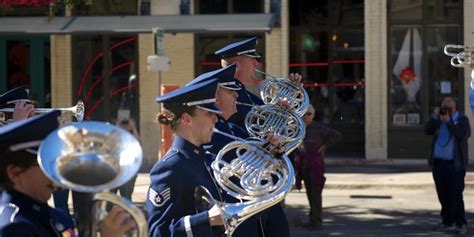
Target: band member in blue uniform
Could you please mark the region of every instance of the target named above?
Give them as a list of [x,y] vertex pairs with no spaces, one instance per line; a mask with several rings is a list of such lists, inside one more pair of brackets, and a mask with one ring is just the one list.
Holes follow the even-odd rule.
[[38,165],[35,152],[41,141],[52,131],[58,127],[58,121],[59,111],[54,111],[49,113],[7,125],[0,129],[1,158],[0,159],[0,185],[3,190],[0,205],[3,210],[0,216],[0,236],[56,236],[68,233],[75,237],[74,224],[68,213],[62,210],[50,208],[47,203],[54,189],[53,183],[44,174]]
[[20,121],[29,117],[33,116],[34,107],[28,97],[29,95],[29,90],[27,86],[20,86],[4,93],[0,95],[0,108],[4,108],[13,107],[14,111],[11,117],[11,121],[8,121],[6,114],[2,114],[2,112],[0,112],[2,115],[0,119],[0,126],[7,124],[7,122],[11,122]]
[[[215,96],[216,97],[215,106],[222,112],[216,115],[218,119],[215,128],[220,131],[240,138],[248,138],[249,134],[245,130],[234,124],[227,121],[231,116],[237,112],[236,104],[236,100],[238,96],[237,91],[241,89],[238,82],[234,77],[236,67],[235,65],[231,65],[224,68],[208,72],[199,76],[187,84],[189,85],[201,83],[218,78],[218,84]],[[260,216],[256,215],[240,225],[233,234],[234,237],[243,236],[247,237],[256,236],[261,236],[262,231],[260,227],[261,225]],[[217,155],[222,148],[229,143],[235,141],[234,139],[219,133],[213,133],[212,138],[210,143],[203,145],[205,149],[214,155]],[[227,195],[222,195],[226,202],[235,203],[240,201],[226,194]]]
[[[245,85],[254,85],[256,80],[256,73],[257,65],[259,64],[257,60],[260,56],[256,51],[257,37],[252,38],[230,44],[215,52],[215,54],[221,57],[221,63],[223,67],[227,67],[228,65],[235,64],[236,66],[235,78],[239,81],[242,89],[238,91],[238,96],[237,101],[245,104],[262,105],[263,101],[258,97],[253,94],[246,89]],[[263,220],[264,236],[290,236],[289,229],[289,225],[285,214],[281,205],[277,204],[265,211],[262,216]],[[245,117],[251,109],[251,106],[238,104],[236,113],[229,117],[228,122],[235,124],[245,129]],[[301,75],[296,73],[294,74],[290,74],[289,79],[299,84],[301,81]]]
[[247,90],[246,85],[253,85],[257,84],[255,73],[258,63],[257,59],[261,57],[256,51],[255,47],[257,43],[257,38],[255,37],[249,39],[233,43],[215,52],[215,54],[222,58],[221,63],[223,68],[232,64],[236,64],[236,69],[235,78],[239,81],[239,85],[242,89],[238,91],[238,102],[243,103],[236,106],[239,112],[230,117],[229,121],[242,127],[245,127],[244,122],[246,114],[252,109],[248,105],[263,105],[262,99],[254,94]]
[[[54,189],[53,182],[47,178],[38,165],[36,152],[42,140],[51,132],[59,126],[58,118],[62,112],[55,111],[6,125],[0,129],[0,188],[2,189],[0,201],[0,236],[7,237],[39,236],[43,237],[54,236],[78,236],[72,219],[68,212],[61,209],[49,207],[47,203]],[[106,237],[120,236],[130,229],[134,227],[134,223],[127,222],[128,214],[119,208],[107,216],[102,227],[102,236]]]
[[183,87],[157,98],[156,101],[163,104],[164,111],[158,115],[158,120],[161,124],[170,125],[175,134],[173,144],[165,156],[155,164],[150,173],[151,181],[146,202],[150,232],[150,236],[221,236],[224,232],[222,227],[223,221],[216,205],[207,211],[197,212],[196,207],[196,201],[194,197],[195,188],[202,185],[209,190],[212,196],[219,201],[223,201],[221,192],[214,180],[208,165],[208,158],[202,145],[210,142],[214,126],[217,121],[216,115],[219,111],[214,105],[217,79],[206,82]]
[[[216,70],[205,73],[197,77],[187,84],[188,85],[196,84],[208,81],[214,79],[218,79],[218,85],[216,91],[216,100],[215,105],[222,113],[217,114],[218,120],[215,126],[216,129],[225,133],[242,138],[248,138],[249,134],[244,129],[237,125],[228,121],[229,118],[237,112],[236,102],[238,97],[238,91],[242,90],[241,85],[234,77],[236,68],[235,64]],[[205,145],[206,150],[213,154],[217,154],[224,146],[233,141],[233,139],[218,133],[213,133],[211,142]]]
[[[29,88],[26,86],[20,86],[0,95],[0,108],[5,107],[14,107],[14,111],[11,117],[11,122],[16,122],[30,117],[34,115],[34,106],[29,98]],[[68,196],[69,190],[63,189],[58,189],[53,192],[54,203],[55,207],[58,207],[68,211]],[[1,123],[2,118],[0,122]]]
[[[241,138],[246,139],[249,135],[246,130],[235,124],[228,121],[231,116],[237,113],[236,101],[238,97],[237,91],[240,89],[239,83],[234,77],[236,67],[234,64],[229,66],[203,74],[187,84],[193,84],[200,83],[217,78],[219,81],[216,93],[216,100],[215,105],[222,112],[218,115],[218,119],[215,128],[222,132]],[[289,226],[284,213],[280,205],[276,205],[264,211],[259,215],[253,217],[242,224],[235,233],[234,236],[251,236],[257,234],[260,236],[289,236]],[[213,133],[211,142],[205,146],[209,152],[216,154],[226,145],[235,140],[219,133]],[[231,202],[236,202],[235,199],[224,196],[225,199]]]

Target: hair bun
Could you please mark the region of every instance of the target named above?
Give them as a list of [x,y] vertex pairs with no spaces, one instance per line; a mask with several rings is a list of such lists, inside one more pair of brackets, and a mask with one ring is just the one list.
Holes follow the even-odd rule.
[[164,111],[158,114],[157,117],[157,121],[161,124],[165,125],[169,125],[173,122],[174,116],[175,115],[171,112],[167,110],[164,110]]
[[168,119],[168,117],[162,113],[160,113],[159,115],[158,113],[157,120],[160,124],[166,125],[168,125],[172,122]]

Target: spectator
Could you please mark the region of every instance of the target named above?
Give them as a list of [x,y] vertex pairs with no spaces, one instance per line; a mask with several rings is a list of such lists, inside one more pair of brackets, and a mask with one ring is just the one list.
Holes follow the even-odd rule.
[[322,192],[326,179],[324,175],[325,171],[324,154],[327,148],[340,141],[342,137],[341,133],[334,129],[330,128],[319,122],[313,121],[315,112],[314,106],[310,106],[310,107],[303,117],[306,128],[306,136],[303,142],[295,153],[296,187],[299,191],[301,188],[301,180],[304,180],[306,192],[310,207],[309,218],[309,223],[305,224],[305,226],[315,229],[321,229],[323,223],[322,218]]
[[432,171],[437,193],[438,199],[441,205],[441,212],[442,222],[434,227],[434,230],[438,230],[445,231],[454,229],[456,234],[465,234],[467,230],[467,223],[465,217],[464,201],[463,200],[464,182],[468,160],[468,146],[467,141],[470,136],[470,126],[468,118],[462,114],[457,109],[457,105],[454,99],[450,97],[445,97],[442,102],[441,107],[436,107],[432,116],[425,126],[425,135],[433,135],[430,158],[428,160]]

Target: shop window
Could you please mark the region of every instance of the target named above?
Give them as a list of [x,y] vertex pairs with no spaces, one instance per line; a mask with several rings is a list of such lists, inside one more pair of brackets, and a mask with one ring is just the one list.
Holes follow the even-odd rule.
[[138,57],[137,36],[115,36],[89,35],[87,36],[74,36],[73,40],[74,58],[76,67],[74,73],[74,93],[77,98],[83,100],[86,107],[86,113],[85,120],[89,120],[112,121],[116,119],[129,118],[134,118],[137,122],[139,113],[138,108]]
[[324,0],[314,0],[312,1],[289,1],[291,11],[290,18],[290,25],[293,26],[316,26],[315,27],[331,25],[335,26],[348,25],[359,25],[363,26],[364,19],[363,18],[363,14],[364,0],[338,0],[334,1]]
[[444,55],[443,49],[446,44],[462,44],[462,0],[422,0],[399,1],[391,0],[389,4],[389,24],[390,34],[389,41],[390,45],[389,50],[390,55],[388,71],[389,77],[389,123],[392,127],[411,126],[422,126],[430,117],[434,107],[438,106],[444,97],[449,96],[458,99],[458,104],[463,104],[463,82],[461,73],[450,65],[450,58]]
[[422,19],[423,1],[424,0],[397,0],[393,1],[393,0],[389,2],[390,12],[390,17],[394,20],[408,21],[411,20],[418,20]]
[[224,0],[200,0],[196,2],[196,8],[198,14],[223,14],[246,13],[263,13],[264,0],[228,0],[230,1]]
[[365,125],[365,111],[364,56],[365,52],[364,45],[364,2],[356,0],[336,0],[298,1],[290,1],[290,72],[297,72],[302,74],[306,89],[310,96],[311,104],[316,108],[315,119],[336,128],[344,135],[343,140],[332,149],[328,151],[330,156],[341,156],[360,157],[364,156]]
[[434,107],[439,106],[443,98],[447,96],[450,96],[458,99],[458,107],[462,109],[463,101],[459,100],[463,94],[462,89],[464,86],[464,80],[462,80],[462,71],[450,65],[450,58],[443,53],[444,46],[447,44],[462,44],[461,37],[459,37],[459,32],[461,31],[458,26],[431,26],[427,28],[427,51],[428,68],[427,73],[428,82],[427,80],[429,91],[429,105],[428,112],[431,113],[434,109]]
[[452,20],[456,21],[461,14],[462,16],[462,0],[442,0],[444,1],[436,0],[426,0],[426,17],[431,21],[441,21]]
[[73,9],[73,16],[96,16],[119,15],[138,15],[139,10],[138,5],[138,0],[92,0],[88,5],[86,0],[86,2],[80,2],[75,5]]
[[392,158],[418,158],[425,155],[430,141],[424,133],[424,125],[431,116],[435,107],[439,105],[442,99],[447,96],[457,99],[459,110],[463,111],[464,97],[464,81],[461,70],[454,68],[450,65],[450,58],[443,53],[443,49],[446,44],[459,44],[463,42],[463,17],[463,0],[389,0],[388,5],[388,76],[387,80],[388,90],[388,156]]
[[423,80],[422,61],[423,57],[421,31],[421,27],[394,27],[392,30],[392,65],[388,71],[391,76],[391,88],[390,92],[392,104],[391,105],[391,117],[394,125],[402,126],[407,125],[418,125],[423,121],[421,117],[424,104],[420,97],[420,93]]
[[51,88],[50,76],[50,44],[48,36],[41,36],[6,36],[0,37],[0,52],[5,52],[0,61],[0,91],[4,92],[20,86],[25,85],[30,88],[30,98],[38,103],[38,106],[45,107],[49,107],[51,103],[50,86]]

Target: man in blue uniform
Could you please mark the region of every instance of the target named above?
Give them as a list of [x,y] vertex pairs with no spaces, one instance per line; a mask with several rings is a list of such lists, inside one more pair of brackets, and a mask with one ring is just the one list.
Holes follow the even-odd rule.
[[256,51],[255,47],[257,43],[257,38],[255,37],[249,39],[233,43],[215,52],[215,54],[222,58],[221,63],[223,68],[232,64],[236,65],[235,77],[238,81],[241,88],[238,92],[238,102],[237,109],[239,112],[230,117],[229,121],[243,128],[245,127],[244,123],[246,114],[251,110],[251,105],[262,105],[264,104],[261,98],[255,95],[246,89],[246,86],[256,84],[255,71],[257,68],[258,63],[257,59],[261,57]]
[[210,142],[214,126],[217,121],[216,115],[219,111],[214,105],[217,79],[202,83],[183,87],[157,98],[156,101],[163,104],[164,111],[158,115],[158,120],[161,124],[170,125],[175,134],[173,143],[167,154],[155,164],[150,173],[151,181],[147,196],[146,205],[150,232],[150,236],[221,236],[224,232],[222,227],[223,221],[216,205],[209,210],[199,212],[196,208],[196,202],[194,195],[196,187],[203,186],[209,190],[212,196],[219,201],[223,201],[221,191],[213,178],[208,164],[209,160],[202,145]]

